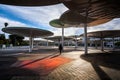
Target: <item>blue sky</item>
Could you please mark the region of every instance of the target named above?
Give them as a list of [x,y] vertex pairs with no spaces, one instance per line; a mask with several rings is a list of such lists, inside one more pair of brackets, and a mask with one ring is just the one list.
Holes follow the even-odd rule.
[[[0,29],[0,33],[4,33],[1,30],[4,26],[4,23],[7,22],[9,23],[9,26],[13,26],[26,27],[34,27],[36,28],[48,30],[53,32],[55,36],[57,36],[61,35],[61,29],[57,28],[55,28],[49,25],[49,21],[51,21],[51,20],[59,18],[61,14],[65,12],[67,10],[69,10],[62,4],[60,4],[48,6],[31,7],[27,7],[13,6],[0,4]],[[88,27],[88,32],[94,31],[105,30],[111,30],[120,29],[120,19],[118,18],[116,19],[115,19],[107,23],[100,25],[89,28]],[[76,28],[70,27],[72,28],[66,28],[65,31],[65,36],[73,35],[78,34],[78,35],[83,33],[84,32],[83,28]]]

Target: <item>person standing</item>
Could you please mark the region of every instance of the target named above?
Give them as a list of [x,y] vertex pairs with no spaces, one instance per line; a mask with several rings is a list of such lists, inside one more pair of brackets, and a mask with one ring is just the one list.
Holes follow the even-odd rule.
[[59,51],[61,55],[63,49],[62,44],[59,44]]

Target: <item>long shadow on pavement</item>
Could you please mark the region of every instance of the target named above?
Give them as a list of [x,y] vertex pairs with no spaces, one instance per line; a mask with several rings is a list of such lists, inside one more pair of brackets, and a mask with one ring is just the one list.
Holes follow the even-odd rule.
[[114,69],[119,70],[120,70],[120,52],[118,51],[113,51],[115,52],[111,52],[105,53],[107,52],[99,53],[90,53],[86,55],[81,55],[80,57],[85,60],[91,63],[91,64],[99,76],[101,80],[111,80],[111,79],[99,66],[99,65]]
[[36,62],[47,58],[52,57],[56,55],[56,52],[52,54],[42,58],[31,61],[25,64],[18,66],[21,67],[22,67]]
[[[34,77],[34,80],[39,80],[39,74],[38,73],[28,69],[17,67],[11,67],[11,65],[17,61],[17,58],[9,56],[5,57],[7,56],[0,56],[0,80],[12,80],[14,78],[14,80],[17,80],[15,78],[17,77],[21,78],[20,77],[24,78],[22,77],[30,76]],[[23,79],[19,79],[22,80],[23,80]]]

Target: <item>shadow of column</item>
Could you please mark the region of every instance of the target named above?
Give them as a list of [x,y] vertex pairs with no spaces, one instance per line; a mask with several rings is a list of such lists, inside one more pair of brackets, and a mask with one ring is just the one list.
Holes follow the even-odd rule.
[[91,63],[92,66],[98,75],[101,80],[112,80],[103,70],[99,67],[100,66],[94,63]]
[[[109,52],[97,53],[91,53],[87,55],[82,55],[80,56],[82,59],[87,61],[90,62],[95,71],[98,75],[101,80],[111,80],[110,76],[104,72],[105,71],[101,69],[100,66],[104,66],[108,68],[114,69],[119,71],[120,69],[120,51],[116,52],[111,52],[107,53]],[[117,78],[120,78],[118,75]]]

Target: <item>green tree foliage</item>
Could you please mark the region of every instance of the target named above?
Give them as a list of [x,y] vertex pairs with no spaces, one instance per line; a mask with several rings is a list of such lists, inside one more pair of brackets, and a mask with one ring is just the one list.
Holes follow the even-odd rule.
[[9,35],[10,43],[14,45],[15,46],[21,45],[23,41],[24,37],[16,35]]
[[120,41],[118,42],[117,43],[116,41],[115,46],[119,47],[120,45]]
[[0,40],[0,44],[3,44],[4,42],[4,40]]
[[5,36],[4,34],[0,34],[0,48],[2,48],[2,45],[5,44],[6,41]]
[[0,40],[5,40],[5,35],[4,34],[0,34]]
[[6,41],[5,36],[4,34],[0,34],[0,44],[5,44],[5,39]]

